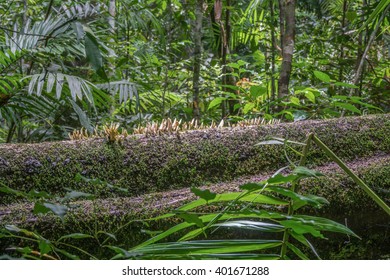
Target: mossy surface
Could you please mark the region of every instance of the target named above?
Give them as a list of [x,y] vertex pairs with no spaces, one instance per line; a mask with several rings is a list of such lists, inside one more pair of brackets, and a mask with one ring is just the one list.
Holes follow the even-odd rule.
[[[208,182],[228,181],[238,177],[276,169],[286,164],[282,145],[265,145],[255,146],[255,144],[272,136],[276,136],[302,142],[309,132],[313,132],[340,157],[345,160],[350,160],[371,155],[379,151],[390,153],[390,115],[374,115],[368,116],[320,121],[311,121],[255,127],[213,129],[202,131],[189,131],[178,136],[163,136],[147,138],[143,136],[130,137],[121,144],[109,144],[101,139],[18,145],[0,145],[0,181],[12,188],[25,191],[36,190],[44,190],[50,193],[61,195],[68,189],[82,191],[95,194],[100,197],[133,196],[147,193],[201,185]],[[100,178],[118,187],[129,189],[127,195],[114,190],[84,182],[77,182],[73,179],[77,173],[89,178]],[[315,147],[309,154],[309,162],[316,164],[326,163],[329,159]],[[8,203],[13,201],[0,194],[1,203]],[[294,154],[289,156],[294,160]]]
[[[136,197],[109,198],[90,201],[79,201],[71,203],[72,209],[63,222],[53,215],[46,215],[37,217],[32,214],[33,205],[29,203],[12,204],[0,207],[0,226],[7,224],[14,224],[21,227],[35,230],[51,240],[59,238],[63,235],[77,232],[86,233],[96,236],[100,242],[108,237],[103,232],[115,233],[118,241],[110,240],[111,244],[129,248],[149,238],[141,229],[154,230],[163,230],[179,221],[167,219],[154,222],[143,223],[142,220],[149,219],[168,212],[196,198],[187,188],[183,189],[147,194]],[[381,234],[378,224],[388,224],[388,216],[351,180],[333,163],[315,168],[327,176],[302,181],[301,187],[302,192],[320,195],[328,199],[331,204],[320,209],[301,209],[307,213],[313,215],[324,216],[349,226],[360,235],[365,233],[365,228],[368,224],[370,228],[377,226],[377,231],[373,232],[373,236]],[[373,157],[363,158],[346,163],[384,200],[390,205],[390,155],[384,154],[377,154]],[[218,193],[238,190],[239,185],[249,182],[257,182],[269,177],[270,173],[240,178],[231,182],[219,183],[206,187]],[[89,249],[100,256],[109,256],[109,252],[105,249],[99,247],[97,239],[90,239],[79,241],[72,241],[84,248]],[[334,242],[328,246],[336,246],[339,254],[351,254],[347,257],[353,258],[355,253],[363,254],[363,252],[354,252],[354,245],[347,246],[350,250],[348,252]],[[323,257],[330,258],[337,258],[336,250],[333,255],[329,254]],[[373,258],[386,252],[376,250]],[[329,247],[322,241],[324,251]],[[351,240],[356,244],[362,244],[357,240]],[[218,208],[208,209],[218,211]],[[363,235],[366,239],[370,237]]]

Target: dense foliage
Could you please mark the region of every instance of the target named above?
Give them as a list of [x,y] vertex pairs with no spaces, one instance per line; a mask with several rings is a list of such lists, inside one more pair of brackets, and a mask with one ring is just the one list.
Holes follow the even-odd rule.
[[[25,0],[0,2],[0,142],[34,142],[46,140],[66,139],[69,132],[76,128],[84,127],[91,132],[96,125],[100,126],[111,121],[118,122],[130,130],[140,123],[166,118],[190,120],[194,117],[206,123],[223,119],[231,121],[259,116],[289,120],[299,120],[311,118],[325,118],[349,114],[355,115],[389,110],[389,78],[390,74],[389,45],[389,0],[373,1],[292,1],[296,7],[284,7],[283,1],[258,0],[234,1],[179,0],[141,1],[126,0],[90,1]],[[282,39],[295,35],[294,53],[288,57],[288,40]],[[286,60],[290,59],[291,72],[286,83]],[[294,22],[288,22],[287,13],[293,13]],[[288,87],[288,93],[278,89]]]

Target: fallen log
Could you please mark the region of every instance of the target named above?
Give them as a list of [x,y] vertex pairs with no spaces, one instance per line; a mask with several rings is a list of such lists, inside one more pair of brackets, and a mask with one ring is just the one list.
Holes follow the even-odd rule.
[[[352,160],[379,152],[390,153],[390,114],[313,121],[306,121],[294,123],[287,123],[265,126],[252,126],[240,128],[230,128],[189,131],[178,136],[170,135],[152,137],[138,136],[129,136],[124,142],[111,144],[103,139],[93,139],[78,141],[51,142],[35,144],[0,144],[0,182],[12,188],[23,191],[42,190],[59,195],[64,194],[67,188],[94,194],[100,197],[134,196],[152,192],[177,189],[222,181],[228,181],[243,175],[247,175],[274,170],[288,163],[282,145],[267,145],[255,146],[255,144],[274,136],[281,137],[296,141],[303,141],[308,132],[313,132],[343,160]],[[117,189],[84,181],[80,182],[73,179],[77,173],[89,178],[100,178],[120,188],[128,189],[128,194],[123,194]],[[314,147],[309,154],[309,162],[316,165],[330,161],[323,152]],[[16,200],[0,194],[1,203],[5,204]],[[295,160],[297,156],[289,152],[290,159]]]
[[[95,236],[97,232],[105,232],[114,233],[121,245],[127,248],[138,244],[148,236],[141,229],[161,230],[178,221],[172,218],[148,223],[150,227],[139,221],[149,219],[173,210],[196,198],[188,188],[171,191],[147,194],[135,197],[112,198],[73,202],[64,222],[52,214],[40,215],[36,216],[32,213],[33,203],[13,203],[8,205],[0,206],[0,228],[8,224],[36,231],[52,241],[64,235],[79,232]],[[388,217],[363,190],[358,187],[337,165],[331,163],[315,168],[326,176],[305,180],[301,184],[302,192],[320,195],[326,198],[331,204],[321,209],[314,209],[316,215],[325,216],[341,223],[347,222],[348,226],[359,235],[368,238],[365,234],[368,227],[376,234],[380,234],[381,224],[388,223]],[[388,203],[390,202],[390,155],[378,154],[377,155],[348,162],[347,165],[355,172],[379,195]],[[240,185],[251,182],[258,182],[269,177],[273,173],[240,177],[231,182],[224,182],[204,187],[218,193],[238,191]],[[103,256],[108,253],[104,248],[98,248],[95,240],[84,240],[79,245]],[[307,213],[314,214],[312,209],[302,209]],[[10,244],[3,243],[4,248]],[[388,241],[388,237],[383,238]]]

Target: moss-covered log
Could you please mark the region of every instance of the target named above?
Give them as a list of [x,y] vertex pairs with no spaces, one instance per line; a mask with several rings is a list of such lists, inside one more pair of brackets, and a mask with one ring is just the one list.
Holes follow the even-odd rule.
[[[381,151],[386,153],[390,152],[390,115],[373,115],[368,116],[317,121],[310,121],[255,127],[214,129],[201,131],[189,131],[178,136],[163,136],[147,138],[143,136],[131,136],[121,144],[110,144],[101,139],[92,139],[84,141],[71,141],[35,144],[9,144],[0,145],[0,181],[12,188],[28,191],[32,189],[43,190],[56,194],[63,194],[65,188],[93,193],[105,197],[115,196],[116,190],[83,182],[75,182],[74,177],[78,173],[90,178],[98,178],[111,183],[118,187],[128,189],[130,195],[138,195],[155,191],[161,191],[201,185],[207,182],[227,181],[241,176],[275,169],[286,164],[286,159],[281,145],[267,145],[255,146],[255,144],[272,136],[276,136],[298,141],[302,141],[308,133],[314,131],[324,143],[328,145],[340,157],[345,160],[351,160]],[[328,162],[328,158],[319,149],[313,149],[309,156],[309,162],[316,164]],[[2,203],[11,202],[3,196]]]
[[[33,204],[29,203],[16,203],[5,206],[0,206],[0,226],[7,224],[14,224],[20,227],[37,230],[49,239],[55,239],[63,235],[78,232],[87,233],[93,235],[100,230],[116,234],[120,244],[126,248],[136,244],[148,237],[140,231],[148,226],[137,221],[154,217],[170,211],[196,198],[187,188],[158,193],[146,194],[138,197],[98,199],[91,201],[80,201],[72,203],[72,209],[63,222],[57,217],[50,214],[36,217],[32,213]],[[360,235],[364,235],[367,227],[375,227],[378,223],[382,224],[388,222],[388,215],[381,209],[350,179],[333,163],[316,168],[327,176],[307,180],[302,182],[302,190],[305,192],[320,195],[328,199],[331,204],[319,210],[315,210],[317,215],[325,216],[342,223],[346,221],[350,227]],[[347,164],[379,195],[388,203],[390,203],[390,155],[377,154],[373,157],[358,159]],[[241,184],[260,181],[268,178],[271,174],[258,175],[241,177],[231,182],[226,182],[207,186],[209,189],[218,193],[229,191],[236,191]],[[174,221],[162,220],[164,221],[150,223],[150,230],[163,229]],[[95,240],[89,240],[89,245],[84,239],[82,246],[90,246],[92,251],[97,245]],[[104,255],[103,251],[98,253]],[[311,210],[306,210],[313,214]],[[104,234],[101,238],[105,238]]]

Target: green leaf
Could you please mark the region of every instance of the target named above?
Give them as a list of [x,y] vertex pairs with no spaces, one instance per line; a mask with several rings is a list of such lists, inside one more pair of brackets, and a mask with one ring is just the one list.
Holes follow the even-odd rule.
[[28,197],[31,198],[44,198],[49,199],[47,198],[52,198],[52,195],[48,194],[46,191],[42,191],[32,190],[28,192]]
[[263,141],[259,143],[255,144],[255,146],[264,145],[284,145],[284,142],[283,141],[275,140],[266,140],[268,141]]
[[71,191],[67,193],[63,199],[63,201],[71,200],[71,199],[84,197],[85,198],[91,199],[94,198],[94,195],[87,193],[75,191]]
[[241,192],[233,192],[230,193],[217,194],[215,198],[207,202],[203,199],[197,200],[189,203],[177,209],[177,210],[182,211],[187,211],[195,208],[201,206],[208,204],[222,202],[230,202],[239,199],[239,201],[257,203],[263,204],[278,205],[284,205],[288,204],[287,202],[277,198],[260,194],[248,194],[244,196]]
[[247,103],[246,103],[243,109],[243,113],[246,114],[252,110],[255,106],[255,104],[250,102],[249,102]]
[[294,232],[290,232],[290,235],[298,241],[307,247],[311,249],[314,254],[315,254],[318,259],[321,259],[319,255],[312,244],[302,235],[300,235]]
[[308,116],[307,112],[306,112],[302,110],[294,110],[293,115],[294,122],[295,121],[300,121],[305,120],[309,117]]
[[251,86],[250,91],[251,96],[254,98],[258,98],[258,97],[262,96],[267,93],[267,88],[261,86],[255,85],[253,86]]
[[294,245],[289,242],[287,242],[287,244],[288,248],[296,254],[300,259],[305,260],[309,260],[310,258],[304,254],[301,250]]
[[268,184],[273,185],[277,184],[281,184],[290,183],[294,181],[298,178],[298,175],[289,175],[285,176],[279,173],[278,173],[267,180]]
[[217,97],[211,101],[208,107],[208,111],[209,110],[215,107],[220,105],[225,99],[226,101],[226,98],[221,97]]
[[4,186],[0,187],[0,192],[16,195],[16,196],[27,197],[26,193],[16,190],[13,189],[7,186]]
[[73,233],[71,234],[62,236],[57,240],[60,241],[64,239],[78,239],[93,238],[93,236],[88,234],[78,233]]
[[251,191],[261,190],[264,189],[264,188],[266,185],[262,183],[248,183],[246,184],[241,185],[238,187],[242,190],[246,190]]
[[296,105],[300,106],[301,105],[300,102],[299,98],[293,96],[291,97],[290,98],[290,102]]
[[53,250],[52,249],[50,242],[47,240],[41,240],[39,243],[39,248],[41,255],[49,253],[49,252]]
[[40,203],[35,203],[34,207],[33,212],[35,215],[40,214],[45,214],[49,212],[50,210],[42,204]]
[[346,83],[342,82],[337,82],[333,85],[338,86],[349,88],[353,88],[354,89],[359,88],[359,87],[353,84]]
[[295,215],[292,219],[299,221],[304,224],[308,224],[312,225],[317,229],[324,231],[334,232],[341,233],[353,236],[359,238],[361,238],[355,234],[355,233],[345,226],[341,224],[331,220],[324,218],[311,216],[303,215]]
[[214,227],[226,227],[244,229],[249,230],[253,230],[265,232],[280,232],[284,230],[284,227],[280,225],[276,224],[262,222],[258,221],[244,220],[234,220],[236,221],[231,221],[215,224],[211,226]]
[[66,206],[58,204],[55,204],[46,202],[42,204],[40,203],[35,203],[33,213],[35,214],[42,213],[44,214],[50,211],[54,213],[56,215],[63,219],[65,214],[67,213],[68,209]]
[[86,56],[88,61],[91,65],[92,67],[101,78],[105,80],[108,80],[103,67],[103,59],[99,48],[99,44],[95,36],[90,28],[84,25],[83,26],[85,32],[85,36],[84,39]]
[[206,240],[192,241],[176,242],[157,244],[140,248],[139,249],[130,251],[131,253],[146,254],[184,254],[188,256],[202,254],[227,254],[254,251],[277,247],[279,247],[282,242],[278,240],[259,240]]
[[197,196],[207,201],[215,199],[215,198],[217,194],[209,191],[210,190],[203,190],[196,188],[191,188],[191,192],[195,194]]
[[309,91],[307,92],[305,92],[305,97],[313,103],[317,102],[315,100],[315,96],[313,92]]
[[103,231],[98,231],[97,234],[102,234],[108,236],[108,237],[113,239],[113,240],[117,241],[117,239],[115,235],[114,234]]
[[329,83],[331,79],[330,79],[329,75],[326,74],[326,73],[319,71],[315,71],[313,72],[316,77],[322,81],[326,83]]
[[5,225],[5,229],[11,232],[18,233],[22,231],[23,230],[18,227],[14,225]]
[[361,114],[361,111],[353,105],[348,103],[334,102],[334,105],[337,107],[339,107],[352,112],[356,113]]
[[183,212],[185,213],[178,213],[177,215],[183,219],[188,223],[192,223],[198,226],[199,227],[204,227],[204,225],[203,223],[196,214],[189,213]]
[[293,204],[294,210],[295,210],[307,204],[317,207],[321,207],[324,203],[328,203],[328,201],[324,199],[316,199],[317,197],[313,198],[296,193],[289,189],[281,187],[275,186],[269,186],[264,190],[275,192],[288,197],[292,199],[293,200]]
[[324,238],[320,231],[313,226],[305,223],[301,221],[293,220],[282,220],[284,221],[279,221],[279,223],[287,228],[289,228],[291,229],[298,234],[302,235],[308,233],[309,233],[315,237],[322,238]]
[[80,260],[80,257],[76,255],[70,253],[64,250],[56,248],[55,251],[62,254],[68,258],[68,259],[73,260]]
[[317,171],[309,169],[303,166],[298,166],[293,170],[293,174],[299,175],[299,176],[304,178],[315,177],[319,177],[324,176],[323,174]]

